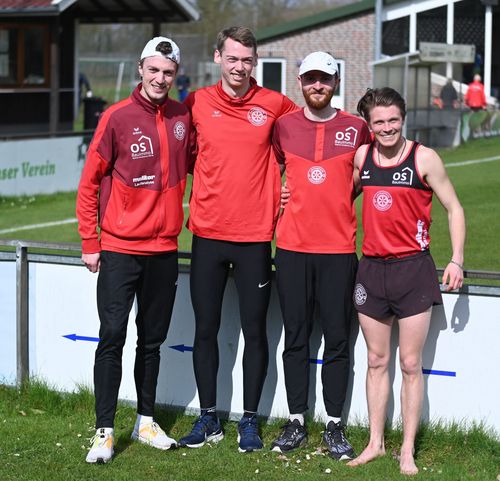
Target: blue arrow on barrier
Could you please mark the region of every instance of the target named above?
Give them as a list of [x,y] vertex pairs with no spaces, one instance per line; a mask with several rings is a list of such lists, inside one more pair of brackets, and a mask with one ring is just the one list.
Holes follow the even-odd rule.
[[316,359],[310,358],[309,361],[310,364],[323,364],[323,361],[320,359]]
[[78,341],[82,341],[99,342],[99,338],[98,337],[94,337],[82,336],[75,334],[69,334],[67,335],[63,335],[62,337],[66,338],[75,342]]
[[[452,377],[456,377],[456,372],[452,371],[435,370],[422,368],[423,375],[424,374],[431,375],[435,375]],[[320,359],[309,358],[309,363],[312,364],[316,364],[320,365],[324,362]]]
[[170,346],[169,347],[180,352],[191,351],[193,351],[193,347],[191,346],[186,346],[183,344],[178,344],[180,345]]
[[422,368],[422,370],[423,374],[434,375],[446,376],[451,377],[456,377],[456,372],[452,371],[448,371],[436,370],[426,369]]

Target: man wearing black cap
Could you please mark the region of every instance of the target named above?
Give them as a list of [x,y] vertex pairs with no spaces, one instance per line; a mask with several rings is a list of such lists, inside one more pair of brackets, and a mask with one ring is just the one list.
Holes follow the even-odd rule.
[[130,310],[136,297],[137,301],[137,343],[134,373],[137,393],[137,419],[132,435],[133,439],[163,450],[175,447],[176,442],[168,436],[153,419],[156,389],[160,358],[160,347],[166,338],[173,307],[178,273],[177,240],[183,221],[182,201],[187,174],[190,116],[186,107],[168,98],[168,93],[174,82],[180,59],[179,47],[166,37],[156,37],[148,42],[142,52],[138,69],[142,80],[130,97],[112,106],[103,113],[90,146],[78,190],[77,213],[82,244],[82,261],[91,272],[99,272],[97,284],[97,304],[100,320],[99,343],[95,354],[94,377],[96,404],[96,432],[85,460],[89,463],[107,463],[113,456],[114,420],[122,371],[121,361]]
[[353,182],[353,158],[358,147],[371,139],[366,123],[361,119],[332,107],[331,99],[340,82],[336,60],[327,52],[313,52],[304,58],[300,66],[298,79],[306,104],[304,109],[284,116],[276,121],[273,136],[273,144],[276,156],[287,177],[287,185],[291,195],[276,228],[277,249],[275,258],[278,290],[285,330],[285,348],[283,354],[285,381],[290,417],[281,434],[272,444],[272,451],[286,452],[303,445],[308,439],[303,417],[308,408],[307,402],[309,386],[309,337],[312,330],[313,313],[317,312],[323,333],[324,345],[322,364],[323,396],[327,417],[323,439],[332,457],[339,460],[354,458],[354,452],[346,437],[341,419],[349,376],[349,337],[354,281],[358,262],[355,243],[356,223]]

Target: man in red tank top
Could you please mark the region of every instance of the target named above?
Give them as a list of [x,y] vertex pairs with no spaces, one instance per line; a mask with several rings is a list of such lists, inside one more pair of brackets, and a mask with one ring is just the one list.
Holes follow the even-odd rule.
[[414,458],[414,444],[419,423],[424,389],[422,366],[422,352],[429,328],[433,305],[442,303],[435,266],[429,251],[430,239],[429,232],[432,195],[436,195],[448,213],[452,250],[452,257],[443,274],[443,283],[448,291],[462,287],[465,232],[464,213],[441,159],[436,152],[401,136],[406,111],[405,103],[399,93],[390,88],[368,90],[358,104],[358,111],[367,121],[374,134],[375,141],[358,149],[354,161],[354,183],[363,193],[363,257],[360,261],[353,298],[368,351],[368,368],[366,385],[370,428],[369,444],[359,457],[349,462],[351,466],[361,465],[385,454],[384,431],[390,386],[389,369],[392,326],[396,318],[399,326],[399,355],[402,374],[401,405],[403,428],[403,440],[400,456],[400,470],[402,474],[413,475],[419,473]]

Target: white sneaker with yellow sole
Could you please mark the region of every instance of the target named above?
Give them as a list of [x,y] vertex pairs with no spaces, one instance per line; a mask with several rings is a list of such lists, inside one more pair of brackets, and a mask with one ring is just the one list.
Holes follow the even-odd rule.
[[114,443],[113,430],[112,428],[98,428],[95,433],[90,442],[91,446],[86,458],[86,463],[91,463],[104,464],[108,462],[112,459],[114,452],[113,447]]
[[177,446],[177,442],[173,439],[167,436],[161,427],[154,421],[150,423],[140,425],[137,429],[137,426],[132,433],[131,438],[140,442],[162,450],[175,449]]

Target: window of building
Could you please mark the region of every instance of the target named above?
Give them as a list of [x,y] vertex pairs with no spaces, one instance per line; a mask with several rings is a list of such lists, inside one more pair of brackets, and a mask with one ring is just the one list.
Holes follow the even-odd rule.
[[425,42],[446,43],[447,21],[447,6],[424,11],[417,14],[417,45],[420,45],[420,42]]
[[340,85],[332,98],[331,103],[332,106],[343,110],[345,109],[345,86],[348,81],[345,77],[345,64],[344,60],[340,60],[336,59],[337,63],[337,68],[339,76],[341,80]]
[[382,24],[382,54],[392,56],[404,53],[409,52],[409,30],[410,20],[409,16],[396,19],[395,20],[387,21]]
[[[257,74],[257,83],[262,86],[282,93],[286,95],[286,59],[268,58],[259,58]],[[339,75],[341,79],[340,85],[331,102],[333,106],[341,109],[345,109],[345,91],[346,79],[344,78],[345,66],[344,60],[337,60],[337,64]],[[296,71],[298,74],[298,67],[296,67]]]
[[257,79],[258,84],[269,89],[286,94],[286,59],[270,58],[259,58],[258,62]]
[[7,87],[47,87],[49,82],[48,52],[49,48],[49,32],[47,26],[15,25],[0,25],[0,86]]

